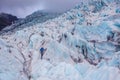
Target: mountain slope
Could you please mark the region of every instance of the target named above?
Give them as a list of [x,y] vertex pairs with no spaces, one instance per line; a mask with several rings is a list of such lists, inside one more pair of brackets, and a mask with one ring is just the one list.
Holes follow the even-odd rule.
[[[0,66],[0,79],[3,80],[118,80],[120,79],[120,75],[119,71],[120,67],[120,32],[120,13],[116,12],[119,8],[117,3],[111,2],[113,3],[104,3],[107,5],[102,6],[99,10],[93,11],[97,8],[95,4],[86,4],[86,5],[82,3],[59,17],[51,20],[49,20],[44,23],[39,23],[30,27],[27,27],[21,30],[20,30],[13,32],[9,32],[5,34],[0,36]],[[41,57],[40,52],[41,47],[45,48],[47,49],[44,55],[43,54],[43,59],[39,58]]]
[[27,16],[26,18],[20,19],[15,23],[11,25],[6,28],[3,29],[0,33],[1,34],[11,31],[14,31],[22,29],[26,27],[32,26],[38,23],[42,23],[50,19],[52,19],[60,15],[60,13],[53,13],[42,11],[40,10],[39,12],[39,10]]
[[11,25],[11,24],[15,21],[19,19],[15,16],[8,14],[4,13],[0,13],[0,31],[7,26]]

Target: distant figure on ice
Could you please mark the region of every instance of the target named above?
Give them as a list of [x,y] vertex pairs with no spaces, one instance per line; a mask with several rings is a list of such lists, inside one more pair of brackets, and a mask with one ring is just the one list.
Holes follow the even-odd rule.
[[46,49],[42,47],[40,49],[41,59],[42,59],[44,54],[47,49]]

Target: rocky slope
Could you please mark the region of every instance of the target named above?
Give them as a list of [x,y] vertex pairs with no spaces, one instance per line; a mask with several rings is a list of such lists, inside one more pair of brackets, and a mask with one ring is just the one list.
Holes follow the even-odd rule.
[[[82,3],[59,17],[51,20],[49,20],[44,23],[38,23],[29,27],[24,28],[24,29],[13,32],[8,32],[3,35],[0,36],[0,79],[3,80],[119,80],[120,78],[120,26],[120,22],[119,3],[114,1],[112,2],[106,2],[102,0],[104,2],[92,2],[95,4],[86,4]],[[42,59],[41,60],[40,48],[42,47],[47,49],[44,54]]]
[[7,26],[11,25],[11,24],[15,21],[19,19],[15,16],[8,14],[4,13],[0,13],[0,31]]

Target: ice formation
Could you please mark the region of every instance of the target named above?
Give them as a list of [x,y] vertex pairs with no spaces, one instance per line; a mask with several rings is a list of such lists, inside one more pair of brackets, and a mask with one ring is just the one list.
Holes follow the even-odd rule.
[[[120,14],[119,9],[120,9],[119,5],[120,1],[118,0],[95,0],[97,1],[90,0],[93,1],[88,4],[81,3],[80,5],[79,5],[60,16],[54,19],[49,20],[43,23],[39,23],[30,27],[27,27],[21,30],[10,32],[0,35],[0,80],[119,80],[120,78]],[[47,49],[43,56],[43,59],[41,59],[40,51],[39,51],[41,47],[43,47]]]

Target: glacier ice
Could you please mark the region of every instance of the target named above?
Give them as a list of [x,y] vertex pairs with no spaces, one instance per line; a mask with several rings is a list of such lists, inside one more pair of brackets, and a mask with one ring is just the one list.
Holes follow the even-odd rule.
[[[63,14],[55,19],[49,20],[43,23],[38,23],[35,25],[31,25],[31,27],[27,27],[21,30],[17,30],[13,32],[11,31],[8,32],[4,34],[0,35],[0,80],[119,80],[120,78],[120,21],[119,16],[120,14],[115,11],[119,8],[119,4],[115,2],[120,0],[101,0],[105,3],[99,3],[99,0],[96,4],[94,0],[90,0],[94,3],[92,4],[87,4],[81,3],[81,5],[78,5],[74,8]],[[47,49],[41,60],[40,55],[41,57],[39,50],[42,46],[43,47]],[[96,11],[95,12],[92,10],[96,9]],[[97,8],[92,8],[95,7]]]

